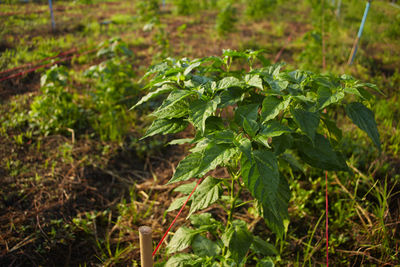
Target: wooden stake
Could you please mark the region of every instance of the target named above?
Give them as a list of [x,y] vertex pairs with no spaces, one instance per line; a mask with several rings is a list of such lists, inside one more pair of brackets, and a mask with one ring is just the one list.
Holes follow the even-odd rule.
[[139,228],[140,250],[141,258],[141,266],[144,267],[153,267],[152,245],[152,230],[150,227],[146,226],[142,226],[140,227]]

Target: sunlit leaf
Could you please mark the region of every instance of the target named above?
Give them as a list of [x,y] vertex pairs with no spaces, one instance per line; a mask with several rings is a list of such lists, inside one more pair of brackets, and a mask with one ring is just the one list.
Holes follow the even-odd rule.
[[161,133],[163,134],[176,133],[182,131],[188,126],[188,122],[183,120],[184,119],[156,119],[147,130],[145,135],[141,138],[143,139],[150,136]]
[[214,242],[201,235],[197,235],[193,240],[192,245],[193,250],[196,255],[201,256],[209,256],[211,257],[220,254],[221,250],[221,248]]
[[381,150],[380,138],[376,123],[373,112],[362,104],[363,103],[356,102],[346,105],[346,113],[358,127],[367,133],[379,150]]
[[262,123],[264,123],[270,120],[275,118],[279,113],[287,108],[290,102],[290,98],[284,99],[276,97],[276,96],[266,96],[262,104],[261,115],[261,119]]
[[219,185],[221,181],[217,179],[213,178],[209,176],[201,183],[195,192],[188,216],[189,217],[195,212],[206,208],[217,201],[219,199],[220,195],[220,189]]

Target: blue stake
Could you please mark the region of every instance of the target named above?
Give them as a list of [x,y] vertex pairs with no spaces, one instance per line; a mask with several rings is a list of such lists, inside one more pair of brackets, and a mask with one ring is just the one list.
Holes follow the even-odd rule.
[[162,6],[164,10],[165,7],[165,0],[162,0]]
[[339,19],[340,15],[340,12],[342,0],[339,0],[338,3],[336,13],[336,15]]
[[361,23],[358,33],[357,37],[353,45],[352,51],[349,58],[348,63],[348,65],[351,65],[353,62],[354,61],[358,46],[359,41],[362,35],[363,30],[367,16],[371,4],[371,0],[369,0],[366,5],[366,6],[363,17]]
[[52,0],[49,0],[49,7],[51,16],[51,20],[53,32],[55,29],[55,22],[54,17],[52,4]]

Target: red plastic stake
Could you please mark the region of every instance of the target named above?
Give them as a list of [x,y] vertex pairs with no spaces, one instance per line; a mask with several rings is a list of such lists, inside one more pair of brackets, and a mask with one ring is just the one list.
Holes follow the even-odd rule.
[[326,202],[326,266],[329,267],[329,242],[328,225],[328,173],[326,170],[325,174],[326,190],[325,198]]

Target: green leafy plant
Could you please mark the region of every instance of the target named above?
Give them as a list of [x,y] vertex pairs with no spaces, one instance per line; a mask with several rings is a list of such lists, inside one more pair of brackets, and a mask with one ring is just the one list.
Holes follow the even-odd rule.
[[[171,144],[192,143],[191,153],[179,163],[169,183],[184,181],[194,178],[206,177],[199,186],[191,201],[189,215],[194,228],[181,227],[175,234],[168,246],[169,253],[182,251],[191,245],[194,254],[181,254],[171,257],[167,264],[183,262],[190,265],[211,266],[214,261],[241,264],[252,260],[270,262],[269,256],[276,254],[273,246],[250,232],[245,222],[235,219],[234,214],[239,206],[250,205],[263,216],[267,225],[279,238],[283,238],[289,221],[288,210],[290,191],[287,179],[280,174],[279,166],[288,165],[298,169],[301,161],[315,168],[333,171],[347,171],[348,167],[340,149],[341,131],[331,118],[336,110],[343,107],[352,121],[369,135],[376,146],[380,148],[379,135],[373,113],[367,106],[372,96],[365,88],[377,89],[374,85],[360,82],[347,75],[339,77],[302,71],[282,71],[280,64],[259,68],[253,68],[253,63],[259,52],[250,51],[242,52],[225,50],[222,57],[208,57],[191,61],[184,59],[176,61],[169,59],[151,68],[145,77],[154,75],[148,85],[152,90],[137,103],[134,107],[161,95],[169,95],[151,115],[157,117],[145,134],[144,138],[158,134],[171,134],[185,130],[190,123],[195,128],[195,138],[188,140],[174,140]],[[210,214],[194,215],[198,211],[206,208],[215,203],[219,203],[227,213],[226,225],[214,220]],[[225,167],[231,178],[212,177],[206,174],[219,167]],[[234,69],[236,59],[247,60],[250,70]],[[240,199],[243,191],[249,191],[254,199],[245,204]],[[182,197],[171,204],[170,210],[178,208],[184,203]],[[189,193],[188,186],[179,188],[180,192]],[[325,113],[328,108],[332,110]]]
[[139,1],[136,3],[136,7],[139,18],[143,21],[147,21],[158,15],[159,11],[160,13],[159,1],[157,0],[150,0],[146,1]]
[[[41,86],[42,95],[36,96],[31,105],[31,110],[28,114],[28,121],[31,127],[45,134],[66,133],[72,129],[76,134],[91,129],[103,140],[121,141],[126,134],[133,120],[134,114],[127,113],[127,107],[131,106],[139,90],[133,80],[135,76],[131,63],[133,55],[125,43],[118,38],[113,38],[101,44],[97,56],[103,60],[100,64],[92,66],[77,77],[81,78],[85,77],[92,86],[88,96],[83,98],[76,93],[70,92],[71,84],[68,80],[69,75],[66,67],[52,67],[41,79]],[[22,116],[17,114],[14,118],[18,119]]]
[[85,123],[83,119],[82,112],[77,103],[77,95],[72,93],[68,92],[67,85],[68,74],[64,66],[54,66],[41,77],[41,88],[42,94],[36,97],[31,105],[31,110],[28,115],[31,126],[32,127],[47,135],[51,133],[63,133],[69,128],[75,129],[84,128]]
[[107,59],[99,64],[92,66],[85,72],[85,76],[96,81],[94,88],[91,93],[87,106],[90,114],[89,121],[92,127],[102,140],[121,140],[128,131],[132,119],[126,111],[128,106],[132,100],[128,96],[134,97],[138,94],[138,89],[132,79],[136,76],[129,61],[133,56],[132,52],[127,48],[126,44],[117,38],[109,41],[105,47],[98,52],[98,57],[106,57]]

